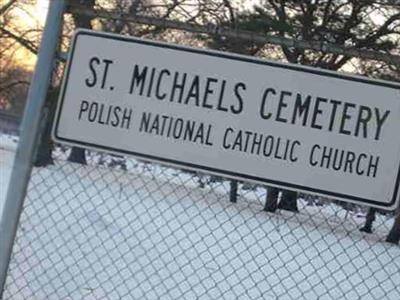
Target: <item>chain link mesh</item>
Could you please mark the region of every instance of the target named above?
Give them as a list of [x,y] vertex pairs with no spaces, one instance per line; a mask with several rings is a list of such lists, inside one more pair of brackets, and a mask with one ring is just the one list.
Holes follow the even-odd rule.
[[267,188],[240,182],[237,203],[230,202],[230,181],[221,178],[188,172],[130,159],[118,158],[104,154],[87,152],[88,166],[67,162],[66,153],[59,147],[54,165],[34,169],[15,242],[3,299],[352,299],[400,299],[400,247],[383,242],[393,221],[393,214],[377,214],[373,234],[358,232],[365,219],[366,208],[353,205],[347,206],[327,199],[305,196],[298,199],[299,213],[280,210],[270,214],[263,210]]

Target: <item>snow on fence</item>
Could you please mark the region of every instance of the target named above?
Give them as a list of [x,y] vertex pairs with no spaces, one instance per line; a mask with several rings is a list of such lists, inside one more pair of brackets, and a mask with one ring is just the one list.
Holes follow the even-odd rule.
[[275,214],[263,211],[266,192],[265,187],[239,184],[237,203],[229,202],[229,181],[160,166],[130,159],[116,158],[103,154],[87,152],[88,166],[67,162],[65,149],[57,148],[55,165],[34,169],[20,222],[3,299],[364,299],[400,299],[400,247],[383,242],[393,221],[392,215],[378,215],[372,235],[358,232],[365,219],[365,211],[359,207],[344,207],[325,199],[299,199],[299,213],[278,210]]

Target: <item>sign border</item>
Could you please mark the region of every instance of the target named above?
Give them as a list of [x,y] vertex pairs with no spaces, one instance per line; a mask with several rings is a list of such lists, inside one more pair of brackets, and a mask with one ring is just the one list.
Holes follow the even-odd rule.
[[228,171],[175,160],[101,145],[65,138],[58,135],[59,120],[64,102],[64,98],[70,73],[70,69],[75,51],[75,46],[79,36],[86,35],[116,40],[131,43],[135,43],[176,50],[189,52],[209,56],[219,57],[230,60],[237,60],[250,63],[265,65],[272,67],[310,73],[316,75],[336,78],[392,88],[400,91],[400,84],[393,82],[381,80],[375,80],[364,77],[344,74],[332,71],[287,63],[287,64],[241,55],[213,50],[196,48],[132,37],[83,29],[78,29],[75,33],[71,44],[65,71],[58,101],[56,113],[52,131],[52,138],[57,142],[65,143],[70,145],[83,146],[87,148],[106,151],[121,154],[121,153],[155,161],[176,167],[183,167],[194,170],[203,170],[214,174],[225,175],[230,178],[241,180],[245,179],[251,181],[261,184],[270,185],[288,189],[307,192],[335,198],[339,200],[354,202],[360,204],[365,204],[387,210],[393,210],[397,208],[396,202],[400,201],[400,195],[398,195],[400,183],[400,165],[399,165],[394,189],[392,199],[389,203],[384,203],[373,200],[320,189],[313,188],[286,182],[244,174],[237,172]]

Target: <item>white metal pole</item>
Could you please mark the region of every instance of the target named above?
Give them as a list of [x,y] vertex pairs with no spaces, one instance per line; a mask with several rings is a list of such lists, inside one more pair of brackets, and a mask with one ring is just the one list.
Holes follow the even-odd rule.
[[2,299],[6,278],[14,241],[24,200],[30,177],[39,130],[42,110],[44,105],[53,67],[53,62],[62,24],[62,21],[65,8],[65,0],[51,0],[50,2],[43,34],[34,73],[29,90],[26,106],[20,132],[20,136],[9,183],[9,186],[0,222],[0,299]]

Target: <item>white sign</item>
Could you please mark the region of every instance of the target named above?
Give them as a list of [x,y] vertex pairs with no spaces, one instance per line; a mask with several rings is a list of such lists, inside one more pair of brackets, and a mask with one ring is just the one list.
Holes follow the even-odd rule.
[[59,142],[117,153],[127,154],[183,168],[200,170],[264,184],[323,195],[347,201],[365,204],[385,209],[394,209],[399,201],[400,139],[400,85],[390,82],[378,81],[295,65],[285,64],[236,55],[84,30],[76,32],[67,66],[53,133],[54,139]]

